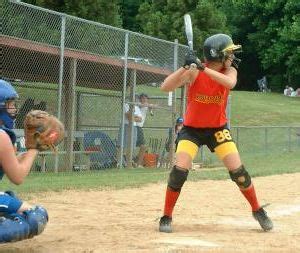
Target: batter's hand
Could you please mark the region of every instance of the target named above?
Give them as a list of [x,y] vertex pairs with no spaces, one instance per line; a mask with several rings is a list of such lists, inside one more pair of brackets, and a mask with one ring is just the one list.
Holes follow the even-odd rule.
[[205,67],[202,63],[198,57],[197,58],[194,51],[189,51],[185,56],[185,61],[183,67],[186,69],[191,69],[189,68],[193,65],[196,66],[197,69],[203,71]]

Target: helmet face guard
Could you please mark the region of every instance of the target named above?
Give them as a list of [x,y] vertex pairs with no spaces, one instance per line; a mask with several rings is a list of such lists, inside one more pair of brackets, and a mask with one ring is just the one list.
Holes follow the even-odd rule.
[[223,63],[230,57],[232,57],[232,64],[237,68],[239,63],[242,61],[233,54],[239,53],[243,50],[241,50],[241,45],[235,45],[232,40],[231,37],[225,34],[216,34],[212,36],[211,36],[205,40],[203,50],[204,55],[207,61],[221,62]]
[[232,65],[236,68],[238,68],[239,64],[241,61],[242,60],[238,58],[233,54],[229,55],[231,56],[226,56],[224,61],[221,62],[223,62],[229,59],[230,59]]
[[239,63],[241,62],[241,59],[236,57],[235,54],[243,52],[242,51],[241,45],[236,45],[232,43],[229,46],[222,50],[222,51],[224,55],[224,60],[221,62],[223,62],[229,58],[230,56],[232,59],[232,65],[237,68],[238,68]]

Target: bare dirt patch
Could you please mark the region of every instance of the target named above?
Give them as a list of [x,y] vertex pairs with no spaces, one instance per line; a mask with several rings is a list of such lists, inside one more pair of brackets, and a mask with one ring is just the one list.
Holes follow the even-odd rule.
[[158,233],[158,218],[161,214],[163,205],[166,184],[154,184],[139,188],[121,190],[89,191],[66,191],[58,193],[54,192],[33,196],[32,203],[40,203],[47,208],[50,216],[49,224],[43,234],[32,239],[9,244],[1,245],[0,252],[11,253],[73,253],[122,252],[169,252],[185,252],[232,253],[236,252],[251,253],[261,252],[268,253],[300,253],[300,173],[256,178],[254,180],[259,199],[262,203],[272,203],[267,209],[269,215],[273,220],[275,227],[273,231],[266,233],[261,230],[257,222],[252,218],[249,206],[236,187],[230,180],[220,181],[213,181],[187,182],[178,201],[174,214],[173,223],[174,232],[170,234]]

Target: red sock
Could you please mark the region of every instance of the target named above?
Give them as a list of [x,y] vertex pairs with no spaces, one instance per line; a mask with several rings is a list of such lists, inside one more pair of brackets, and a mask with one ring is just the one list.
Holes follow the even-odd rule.
[[164,214],[170,217],[172,217],[172,213],[177,200],[179,196],[180,192],[174,191],[168,187],[167,187],[165,199]]
[[248,201],[250,204],[252,208],[252,211],[255,211],[259,209],[260,207],[260,206],[257,199],[255,190],[253,184],[251,184],[248,188],[244,189],[239,188],[241,189],[240,190],[245,197]]

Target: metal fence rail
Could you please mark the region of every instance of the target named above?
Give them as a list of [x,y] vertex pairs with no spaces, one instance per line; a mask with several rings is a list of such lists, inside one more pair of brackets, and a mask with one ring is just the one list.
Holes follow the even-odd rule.
[[[164,79],[179,64],[176,59],[182,59],[188,48],[175,42],[170,42],[91,21],[60,13],[17,1],[3,1],[3,30],[1,36],[1,44],[3,55],[3,62],[2,77],[11,80],[22,80],[14,83],[20,96],[22,107],[16,123],[18,129],[22,129],[22,121],[26,112],[32,109],[43,109],[58,116],[64,123],[68,134],[59,149],[61,155],[56,156],[54,164],[48,167],[57,171],[66,171],[87,159],[78,157],[80,151],[86,154],[87,145],[86,135],[92,131],[98,131],[101,138],[90,140],[90,145],[101,146],[101,140],[108,137],[115,145],[121,139],[117,153],[113,150],[111,155],[121,167],[124,165],[123,158],[126,150],[122,142],[124,135],[125,113],[124,108],[126,103],[137,103],[135,95],[142,92],[147,93],[149,97],[161,97],[150,102],[159,102],[160,108],[166,107],[169,111],[165,110],[155,110],[156,126],[168,128],[173,124],[172,120],[180,107],[168,107],[166,95],[157,88]],[[149,124],[154,127],[153,120],[146,120],[145,127]],[[83,132],[82,138],[75,137],[79,131]],[[134,156],[135,150],[131,150]]]
[[[54,156],[42,153],[36,169],[43,171],[63,171],[95,169],[130,166],[139,149],[134,149],[133,128],[132,123],[128,132],[130,145],[125,146],[125,105],[129,104],[131,115],[134,107],[139,102],[136,95],[142,93],[147,93],[150,103],[157,105],[152,118],[148,113],[144,127],[145,140],[149,153],[157,155],[157,160],[162,164],[161,156],[173,161],[172,156],[168,156],[165,145],[169,130],[174,125],[176,117],[181,116],[185,107],[185,90],[174,92],[169,100],[173,102],[171,106],[168,102],[168,96],[157,88],[166,76],[183,64],[184,55],[187,51],[187,46],[178,44],[176,40],[171,42],[59,13],[28,4],[15,1],[3,1],[1,44],[3,63],[1,77],[12,80],[21,98],[21,108],[16,121],[16,126],[19,137],[19,151],[24,150],[22,139],[23,118],[30,109],[42,109],[58,116],[65,123],[67,135],[64,141],[60,146],[58,154]],[[290,151],[299,147],[299,128],[285,127],[268,127],[260,128],[232,127],[233,135],[241,152],[271,152],[275,149]],[[210,154],[205,149],[197,156],[197,161],[210,160]],[[124,156],[128,151],[127,165]],[[255,135],[257,140],[253,141]]]
[[[289,152],[300,151],[300,126],[232,126],[231,129],[232,136],[235,142],[242,157],[245,156],[266,155],[270,154],[279,155],[283,153]],[[221,165],[221,162],[217,160],[216,156],[210,152],[207,148],[203,148],[198,154],[195,160],[196,163],[200,163],[208,165]]]

